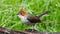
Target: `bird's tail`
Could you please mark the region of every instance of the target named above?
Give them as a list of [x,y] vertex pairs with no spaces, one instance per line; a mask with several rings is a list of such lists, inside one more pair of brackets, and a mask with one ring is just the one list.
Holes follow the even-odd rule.
[[39,17],[40,17],[48,13],[49,13],[49,11],[46,11],[42,12],[43,13],[36,15]]

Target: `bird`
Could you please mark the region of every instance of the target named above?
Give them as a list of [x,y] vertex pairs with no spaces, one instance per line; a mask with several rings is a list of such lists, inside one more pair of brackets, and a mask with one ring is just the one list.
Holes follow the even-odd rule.
[[[40,14],[38,14],[36,15],[27,13],[22,7],[17,14],[19,18],[20,18],[23,23],[32,25],[33,27],[36,23],[41,22],[40,17],[48,13],[49,13],[49,11],[45,11]],[[34,30],[34,27],[33,28]]]

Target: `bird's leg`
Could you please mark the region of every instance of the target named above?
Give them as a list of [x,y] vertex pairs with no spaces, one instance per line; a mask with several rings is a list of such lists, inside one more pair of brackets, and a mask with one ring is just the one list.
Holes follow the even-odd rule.
[[33,32],[35,28],[34,29],[35,24],[33,24],[32,27],[32,32]]
[[32,24],[32,33],[34,30],[34,26]]

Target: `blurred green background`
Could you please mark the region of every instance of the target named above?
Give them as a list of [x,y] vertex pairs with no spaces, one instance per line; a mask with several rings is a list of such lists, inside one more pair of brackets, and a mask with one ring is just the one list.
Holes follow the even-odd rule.
[[[35,25],[35,29],[46,32],[60,32],[60,0],[25,0],[25,2],[26,3],[22,3],[22,0],[0,0],[0,26],[4,27],[15,30],[22,30],[26,28],[27,27],[29,27],[27,25],[22,23],[18,16],[16,14],[19,10],[21,7],[21,5],[23,5],[26,11],[27,12],[31,14],[35,14],[35,15],[40,13],[44,11],[45,10],[49,10],[50,12],[50,13],[45,15],[40,18],[43,23],[40,23]],[[24,0],[23,0],[23,1],[24,1]]]

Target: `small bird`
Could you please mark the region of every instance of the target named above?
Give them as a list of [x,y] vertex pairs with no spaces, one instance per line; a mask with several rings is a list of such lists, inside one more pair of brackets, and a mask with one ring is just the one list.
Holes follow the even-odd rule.
[[[37,15],[29,14],[22,8],[21,8],[19,12],[17,14],[19,18],[20,18],[23,23],[35,25],[36,23],[41,22],[40,17],[48,13],[49,11],[42,12],[42,13]],[[34,28],[34,27],[33,26],[33,28]]]

